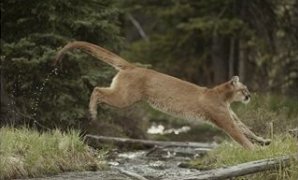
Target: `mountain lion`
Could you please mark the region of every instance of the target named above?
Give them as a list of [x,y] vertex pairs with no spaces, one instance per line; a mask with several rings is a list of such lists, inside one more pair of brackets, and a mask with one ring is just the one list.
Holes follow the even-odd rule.
[[130,63],[113,53],[99,46],[86,42],[77,41],[67,44],[57,55],[55,64],[62,59],[66,51],[77,48],[82,50],[87,53],[92,55],[117,69],[118,73],[114,77],[110,87],[95,87],[90,98],[89,109],[93,120],[97,117],[97,104],[104,103],[119,108],[125,108],[139,101],[147,101],[153,107],[161,111],[174,116],[186,119],[204,119],[214,124],[223,130],[231,137],[245,148],[249,149],[253,149],[254,145],[252,142],[256,142],[262,144],[269,144],[270,140],[255,135],[247,126],[242,123],[230,107],[230,104],[236,101],[246,103],[250,102],[250,93],[245,85],[239,82],[239,76],[234,76],[228,81],[212,88],[201,87],[196,85],[179,79],[153,70],[140,67]]

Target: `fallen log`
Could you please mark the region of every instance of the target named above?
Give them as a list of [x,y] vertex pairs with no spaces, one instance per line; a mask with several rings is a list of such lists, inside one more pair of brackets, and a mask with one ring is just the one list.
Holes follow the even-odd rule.
[[172,147],[184,147],[201,148],[202,151],[208,151],[216,147],[216,144],[210,143],[189,142],[185,142],[165,141],[157,141],[151,140],[135,139],[127,138],[113,137],[101,136],[91,135],[89,134],[84,137],[87,139],[91,139],[99,141],[106,141],[118,143],[137,144],[141,144],[149,146],[153,146]]
[[255,173],[263,171],[275,169],[279,167],[284,167],[282,168],[289,166],[290,164],[291,159],[298,159],[298,154],[294,154],[294,155],[281,156],[281,157],[266,159],[244,163],[228,167],[223,168],[219,168],[206,171],[203,171],[193,175],[186,177],[180,177],[176,179],[179,180],[193,180],[214,179],[223,179],[241,176]]

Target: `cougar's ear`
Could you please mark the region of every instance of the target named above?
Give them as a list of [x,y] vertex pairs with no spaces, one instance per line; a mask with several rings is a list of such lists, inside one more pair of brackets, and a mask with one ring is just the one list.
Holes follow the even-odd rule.
[[239,77],[237,76],[233,76],[230,81],[232,85],[236,85],[239,81]]

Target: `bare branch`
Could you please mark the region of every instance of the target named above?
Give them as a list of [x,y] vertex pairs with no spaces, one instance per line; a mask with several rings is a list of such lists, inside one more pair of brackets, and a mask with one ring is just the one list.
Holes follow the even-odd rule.
[[138,31],[138,32],[143,39],[147,42],[149,42],[149,38],[148,37],[144,31],[140,24],[132,15],[133,14],[128,13],[127,16],[128,18],[136,28]]

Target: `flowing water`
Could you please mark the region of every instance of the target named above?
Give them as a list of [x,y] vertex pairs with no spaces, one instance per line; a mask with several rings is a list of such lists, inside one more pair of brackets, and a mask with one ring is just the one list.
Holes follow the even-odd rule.
[[171,147],[165,148],[157,148],[159,147],[149,150],[142,151],[124,152],[116,154],[109,158],[107,162],[109,168],[105,170],[99,171],[69,172],[49,177],[40,178],[36,178],[33,180],[77,180],[81,179],[96,180],[133,180],[137,179],[142,180],[155,180],[166,179],[171,180],[180,179],[186,176],[190,176],[196,174],[200,172],[199,170],[182,167],[184,163],[198,156],[202,156],[211,149]]

